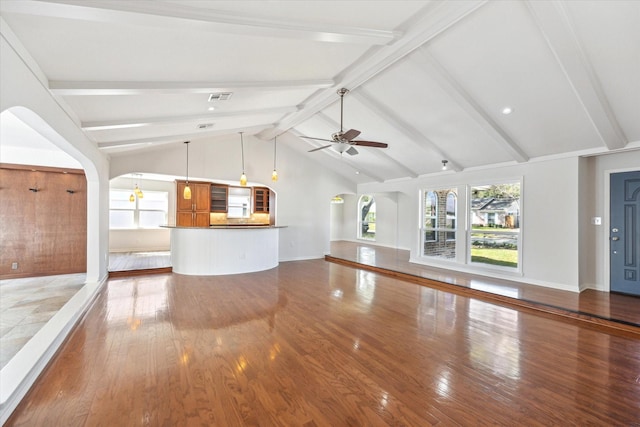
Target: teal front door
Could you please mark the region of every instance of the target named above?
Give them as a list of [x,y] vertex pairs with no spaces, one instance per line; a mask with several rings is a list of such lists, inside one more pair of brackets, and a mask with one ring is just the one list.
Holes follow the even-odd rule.
[[609,232],[610,244],[610,289],[614,292],[618,292],[640,296],[640,171],[627,172],[611,174],[610,181],[610,228]]

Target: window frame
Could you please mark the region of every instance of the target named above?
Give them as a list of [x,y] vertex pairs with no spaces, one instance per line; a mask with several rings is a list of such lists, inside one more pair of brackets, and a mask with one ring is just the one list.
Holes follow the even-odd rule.
[[[154,226],[140,226],[140,212],[159,212],[163,213],[164,217],[163,223],[166,224],[169,216],[169,191],[145,190],[143,195],[148,196],[156,194],[162,194],[165,198],[166,206],[162,209],[146,209],[140,207],[141,202],[139,197],[137,197],[131,189],[121,188],[110,188],[109,193],[109,230],[139,230],[158,229],[162,227],[160,225]],[[112,227],[111,214],[112,211],[120,211],[133,212],[133,223],[131,227]],[[124,194],[133,194],[135,199],[133,202],[129,201],[131,205],[126,208],[112,208],[112,192],[120,192]],[[128,201],[130,196],[126,196]]]
[[[363,224],[365,223],[365,219],[362,218],[362,211],[363,205],[362,201],[364,197],[369,197],[372,201],[371,205],[376,207],[376,203],[374,195],[369,194],[363,194],[358,198],[357,207],[357,238],[362,240],[371,241],[376,241],[376,237],[377,233],[375,231],[371,237],[365,237],[363,231]],[[374,212],[369,211],[366,216],[368,216],[372,213],[374,214],[374,218],[373,223],[375,228],[377,220],[376,215],[377,209],[373,211]],[[370,221],[367,221],[367,225],[371,223]]]
[[[523,203],[524,188],[522,176],[518,178],[508,178],[497,180],[485,181],[467,185],[467,230],[466,234],[467,238],[467,243],[466,264],[472,267],[487,270],[494,270],[506,273],[522,275],[523,243],[524,214]],[[473,193],[473,189],[479,187],[486,187],[507,184],[518,184],[520,195],[518,199],[518,225],[516,242],[517,246],[517,266],[515,267],[497,265],[495,264],[472,261],[473,233],[477,234],[512,235],[517,233],[510,231],[504,231],[497,228],[493,230],[489,231],[474,229],[473,224],[474,214],[472,209]],[[493,216],[495,225],[495,212]]]
[[[419,242],[420,246],[420,257],[425,259],[449,262],[458,262],[459,246],[464,245],[463,241],[458,240],[457,236],[459,236],[458,230],[459,202],[460,201],[459,194],[460,190],[458,186],[442,187],[423,188],[420,192],[420,238]],[[426,246],[430,244],[434,245],[443,244],[444,253],[446,254],[452,248],[446,248],[453,243],[453,256],[443,256],[443,254],[433,253],[426,253]],[[455,207],[454,218],[452,222],[453,227],[447,227],[448,219],[448,215],[447,200],[450,195],[454,195]],[[431,211],[435,211],[435,215],[426,216],[427,205],[426,200],[432,194],[435,202]],[[441,206],[440,196],[446,191],[444,206]],[[434,239],[426,239],[427,232],[433,233]],[[441,219],[441,213],[444,214],[444,226],[440,226]],[[451,232],[455,236],[452,240],[448,238]],[[426,226],[427,222],[434,224],[435,221],[435,226]],[[444,241],[440,240],[444,235]]]

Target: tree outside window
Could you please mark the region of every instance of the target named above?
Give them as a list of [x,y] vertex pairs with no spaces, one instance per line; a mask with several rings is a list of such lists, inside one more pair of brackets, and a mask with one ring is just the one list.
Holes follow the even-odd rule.
[[471,244],[470,255],[471,263],[485,264],[515,269],[518,268],[519,252],[519,243],[521,234],[520,223],[520,182],[510,182],[501,184],[489,185],[480,185],[471,187],[470,240]]
[[370,195],[364,195],[360,197],[358,205],[358,238],[368,240],[375,240],[376,230],[376,208],[375,199]]

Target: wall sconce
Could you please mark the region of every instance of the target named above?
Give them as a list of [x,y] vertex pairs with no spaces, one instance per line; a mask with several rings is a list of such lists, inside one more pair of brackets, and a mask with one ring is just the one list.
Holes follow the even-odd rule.
[[75,190],[67,189],[66,192],[70,194],[74,194],[75,192]]
[[41,191],[36,187],[34,188],[29,188],[29,190],[33,192],[36,192]]

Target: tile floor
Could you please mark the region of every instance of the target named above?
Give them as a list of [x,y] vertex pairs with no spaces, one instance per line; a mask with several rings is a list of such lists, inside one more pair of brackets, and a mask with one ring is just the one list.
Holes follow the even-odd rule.
[[85,273],[76,274],[0,280],[0,368],[1,370],[29,339],[34,336],[79,289],[84,285],[86,277]]

